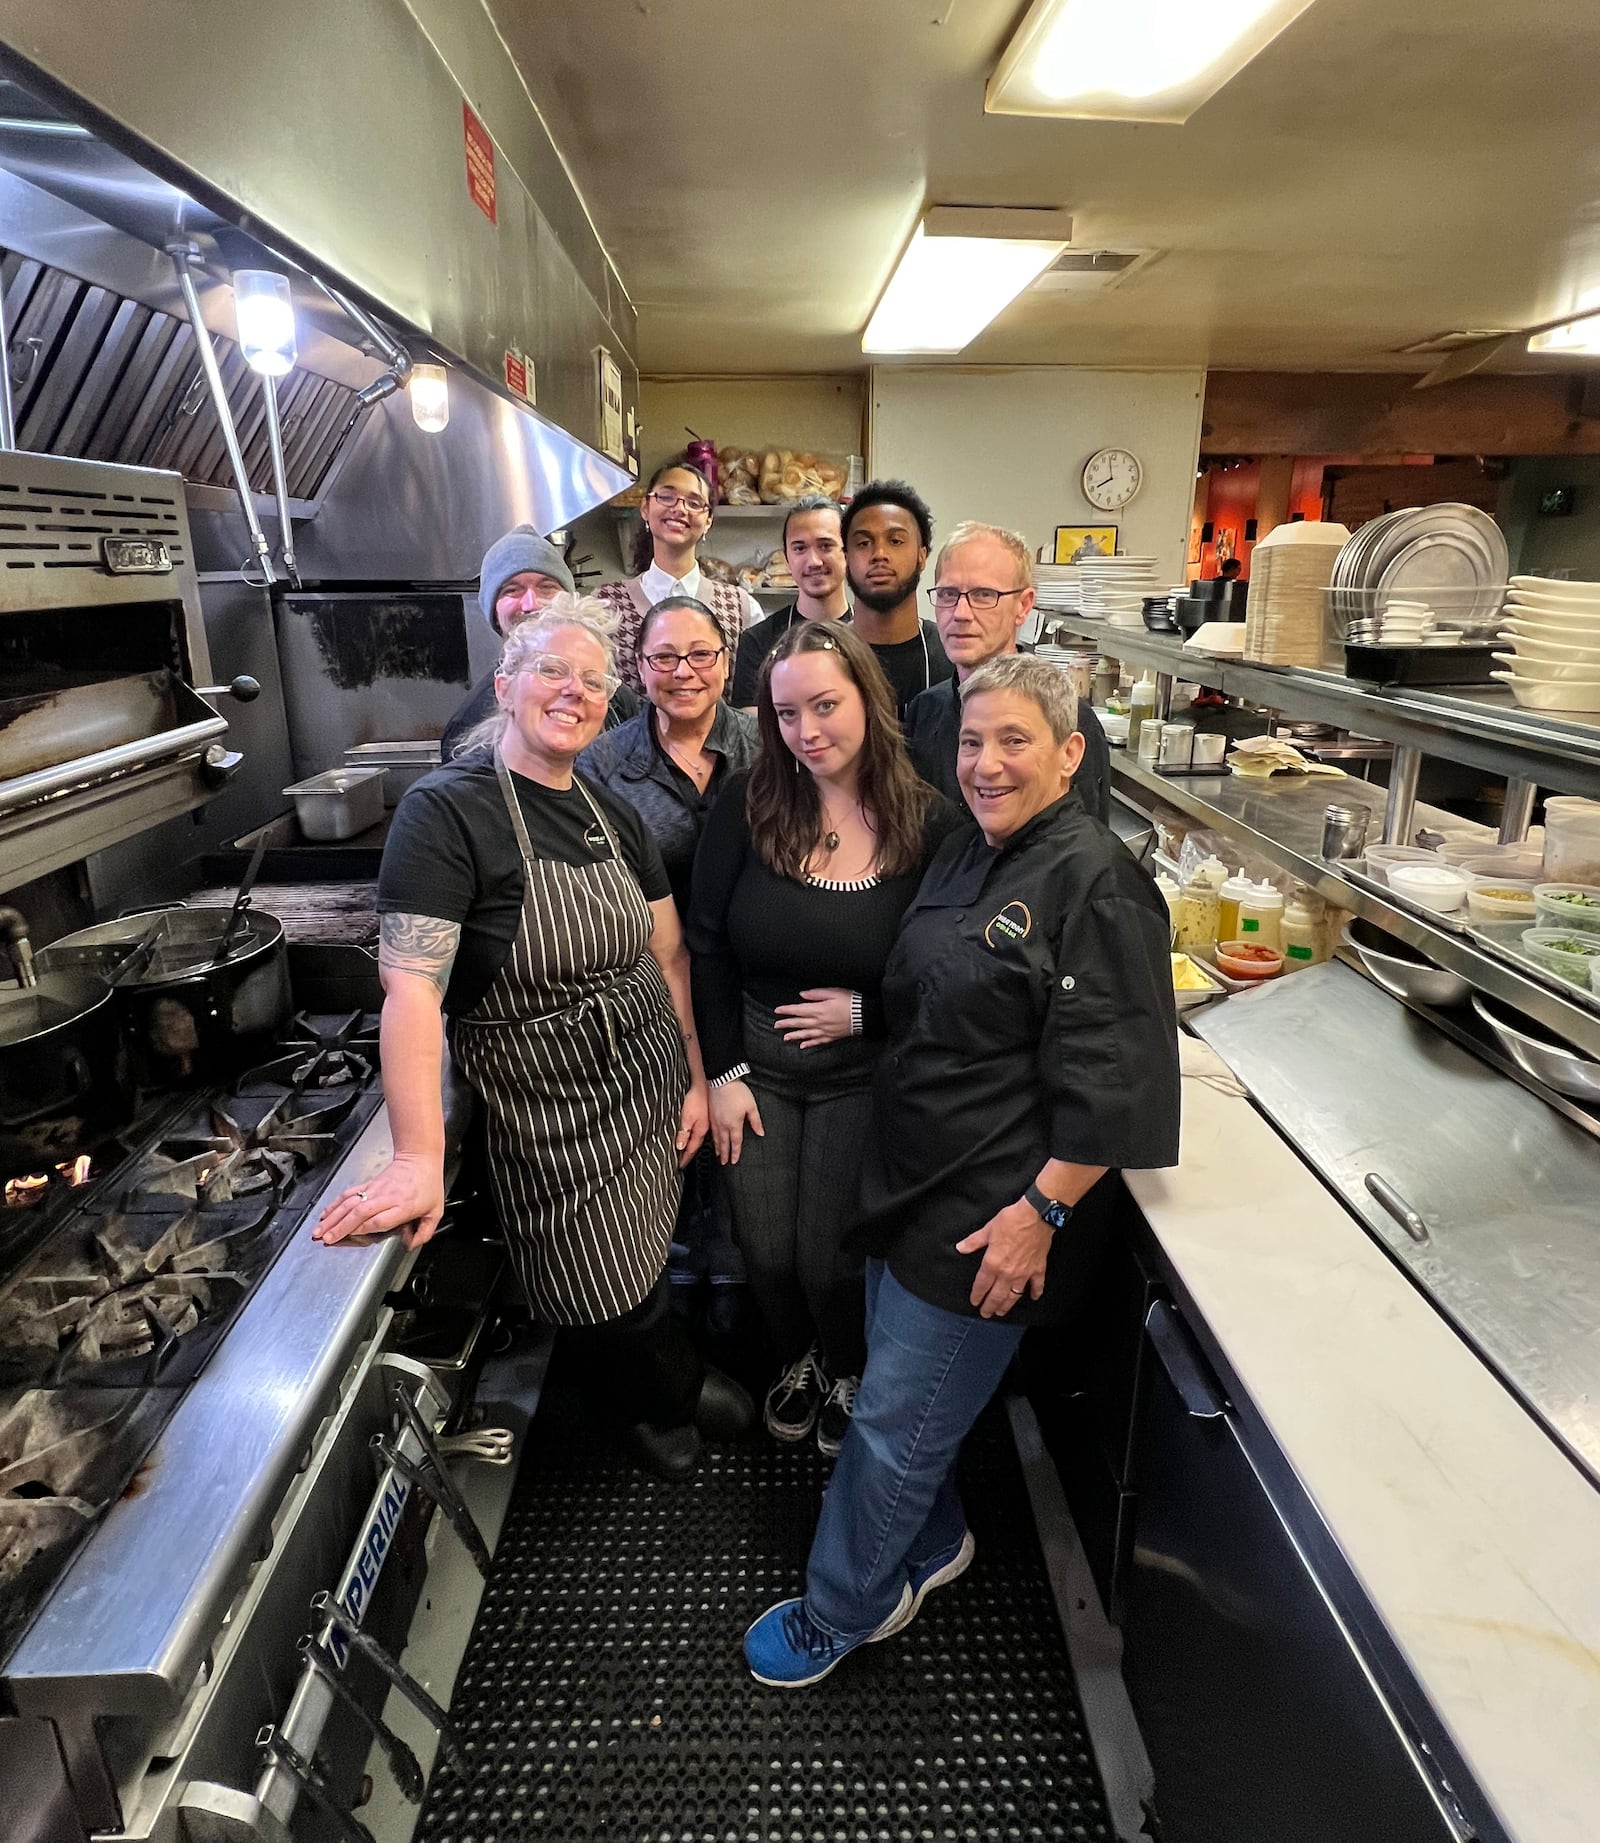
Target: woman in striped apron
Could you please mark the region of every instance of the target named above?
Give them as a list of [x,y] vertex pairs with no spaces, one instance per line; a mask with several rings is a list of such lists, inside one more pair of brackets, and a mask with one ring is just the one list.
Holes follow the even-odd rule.
[[665,1264],[681,1183],[679,1172],[705,1138],[709,1109],[688,994],[687,958],[660,854],[635,814],[573,774],[575,757],[598,734],[612,688],[609,617],[601,605],[565,596],[511,633],[497,676],[498,732],[415,785],[396,812],[380,875],[383,1077],[395,1156],[384,1172],[330,1204],[315,1233],[325,1242],[400,1228],[413,1246],[430,1237],[442,1213],[444,1136],[439,1071],[446,1019],[452,1058],[483,1104],[491,1188],[516,1271],[536,1317],[566,1330],[639,1460],[660,1475],[686,1477],[699,1459],[699,1434],[738,1432],[754,1415],[748,1399],[729,1379],[705,1370],[668,1309]]

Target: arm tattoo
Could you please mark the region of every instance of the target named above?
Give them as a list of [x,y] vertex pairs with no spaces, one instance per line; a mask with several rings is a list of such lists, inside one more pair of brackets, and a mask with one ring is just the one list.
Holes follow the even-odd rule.
[[380,918],[379,966],[382,971],[404,972],[429,979],[443,996],[460,940],[460,924],[422,915],[403,913],[385,913]]

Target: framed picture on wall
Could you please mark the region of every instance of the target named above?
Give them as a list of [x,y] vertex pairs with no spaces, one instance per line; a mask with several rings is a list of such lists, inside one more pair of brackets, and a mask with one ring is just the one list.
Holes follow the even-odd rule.
[[1059,526],[1055,528],[1053,562],[1058,565],[1075,564],[1090,558],[1115,555],[1118,535],[1118,526],[1104,526]]

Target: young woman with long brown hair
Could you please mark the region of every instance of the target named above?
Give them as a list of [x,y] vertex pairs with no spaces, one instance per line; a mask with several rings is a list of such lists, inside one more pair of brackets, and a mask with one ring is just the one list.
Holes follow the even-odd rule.
[[688,927],[696,1014],[711,1087],[712,1128],[752,1286],[774,1344],[780,1372],[766,1399],[766,1425],[777,1439],[802,1441],[815,1427],[822,1452],[836,1454],[848,1427],[864,1353],[862,1268],[841,1250],[871,1111],[871,1082],[884,1031],[878,985],[899,924],[935,848],[960,821],[950,804],[919,780],[907,757],[889,684],[870,649],[844,624],[822,620],[791,627],[763,665],[756,699],[762,749],[750,774],[732,781],[710,817],[697,854]]
[[630,578],[600,585],[595,596],[615,614],[614,658],[617,675],[637,692],[643,689],[637,657],[639,635],[652,607],[671,595],[684,595],[703,602],[713,613],[732,661],[744,629],[763,617],[761,607],[745,590],[707,575],[699,565],[698,548],[710,529],[715,510],[716,491],[704,473],[688,462],[677,458],[658,467],[649,480],[640,508],[641,525],[635,535]]

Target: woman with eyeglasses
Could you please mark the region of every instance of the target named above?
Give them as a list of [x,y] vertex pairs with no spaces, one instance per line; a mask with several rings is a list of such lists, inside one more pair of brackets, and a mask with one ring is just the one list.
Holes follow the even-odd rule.
[[[646,701],[637,716],[593,741],[579,758],[579,771],[638,812],[659,848],[680,916],[687,916],[695,850],[709,814],[729,777],[749,769],[758,749],[754,718],[723,701],[729,675],[729,653],[714,615],[704,604],[678,593],[653,606],[640,631],[638,656]],[[704,1328],[715,1337],[734,1333],[747,1274],[734,1239],[727,1196],[709,1143],[687,1172],[670,1267],[674,1296],[691,1315],[703,1311]]]
[[705,603],[716,620],[731,660],[743,630],[762,617],[762,609],[746,591],[708,576],[699,565],[697,551],[709,531],[714,513],[715,491],[703,473],[685,460],[673,460],[658,468],[649,481],[640,509],[642,523],[636,537],[631,578],[602,585],[595,594],[616,616],[615,654],[617,675],[635,690],[643,688],[638,662],[638,634],[652,607],[671,594],[683,594]]
[[665,1266],[681,1178],[708,1130],[708,1100],[690,1002],[687,956],[660,853],[636,812],[573,773],[578,756],[599,732],[614,680],[608,612],[596,602],[563,595],[510,633],[497,676],[492,748],[471,750],[414,784],[395,813],[379,876],[382,1075],[394,1150],[391,1164],[329,1205],[314,1234],[324,1242],[399,1230],[413,1247],[432,1236],[444,1208],[444,1134],[440,1073],[444,1045],[482,1103],[491,1189],[516,1270],[536,1318],[563,1328],[641,1464],[667,1478],[687,1477],[698,1463],[701,1433],[739,1432],[754,1413],[742,1389],[702,1365],[668,1308]]
[[710,817],[696,859],[688,929],[696,1010],[711,1087],[712,1137],[726,1177],[753,1294],[765,1320],[779,1371],[765,1398],[765,1426],[781,1442],[815,1437],[823,1455],[836,1455],[847,1431],[865,1355],[862,1265],[841,1251],[871,1116],[871,1082],[884,1035],[879,983],[902,916],[940,839],[960,822],[950,803],[915,775],[902,741],[890,684],[868,645],[843,623],[819,620],[791,627],[762,666],[756,695],[761,751],[749,776],[733,778]]

